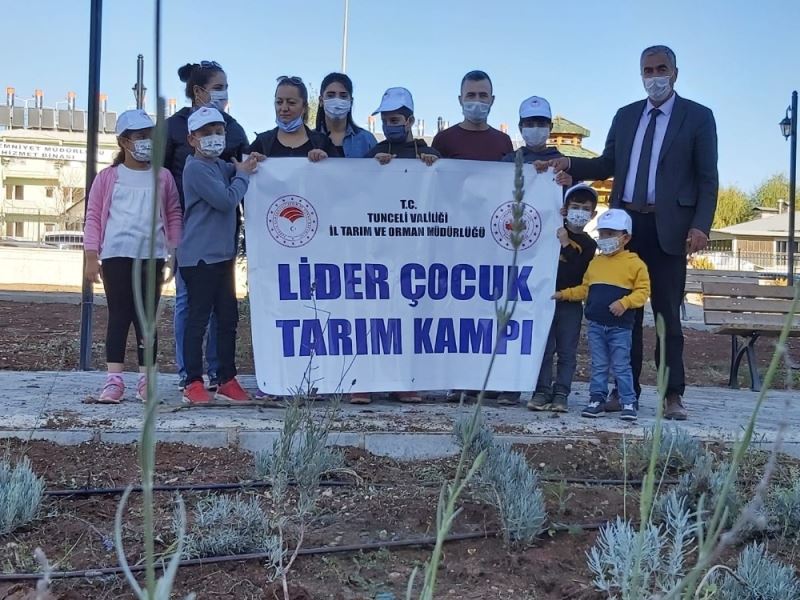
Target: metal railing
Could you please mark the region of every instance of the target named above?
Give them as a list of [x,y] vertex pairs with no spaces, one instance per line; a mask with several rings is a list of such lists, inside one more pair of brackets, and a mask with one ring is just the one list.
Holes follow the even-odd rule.
[[[754,252],[744,251],[705,250],[692,256],[689,264],[689,268],[728,270],[759,272],[774,274],[786,274],[788,270],[787,253]],[[794,268],[794,273],[800,273],[800,266],[795,261]]]

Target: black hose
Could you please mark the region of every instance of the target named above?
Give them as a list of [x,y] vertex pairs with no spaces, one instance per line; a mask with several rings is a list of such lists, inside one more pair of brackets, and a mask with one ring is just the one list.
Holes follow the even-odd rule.
[[[309,556],[421,546],[433,546],[436,542],[436,536],[398,540],[391,540],[339,546],[328,546],[312,548],[300,548],[298,556]],[[269,553],[262,552],[243,554],[180,560],[179,567],[197,566],[201,565],[264,559],[270,557]],[[54,571],[49,574],[50,580],[82,578],[90,579],[113,575],[124,574],[124,569],[118,566],[114,567],[69,571]],[[445,538],[445,542],[452,542],[493,537],[501,534],[500,529],[482,532],[451,534]],[[603,526],[605,522],[571,525],[555,525],[548,530],[554,532],[569,532],[573,533],[577,530],[588,531],[596,530]],[[10,574],[0,574],[0,582],[10,582],[40,580],[44,573],[12,573]],[[142,572],[147,567],[143,564],[128,566],[132,573]],[[166,568],[167,561],[162,561],[156,564],[158,571]]]

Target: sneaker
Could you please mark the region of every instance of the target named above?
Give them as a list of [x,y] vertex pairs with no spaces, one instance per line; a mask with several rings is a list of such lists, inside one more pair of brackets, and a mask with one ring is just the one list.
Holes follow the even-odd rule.
[[620,418],[625,421],[636,421],[638,417],[637,415],[637,411],[634,404],[630,403],[631,404],[624,404],[621,411]]
[[598,400],[593,400],[582,410],[581,415],[583,417],[592,418],[596,418],[604,416],[606,412],[605,402]]
[[568,412],[568,406],[567,401],[568,395],[562,392],[555,392],[553,395],[552,401],[549,406],[550,411],[558,413],[564,413]]
[[104,404],[119,404],[122,400],[124,393],[125,386],[121,374],[108,374],[106,381],[97,402]]
[[393,394],[394,399],[402,403],[421,403],[423,400],[420,394],[416,392],[410,391],[412,392],[397,392]]
[[194,381],[186,386],[183,393],[183,402],[192,405],[201,405],[211,403],[211,396],[204,386],[202,381]]
[[234,378],[218,386],[216,393],[216,399],[231,402],[247,402],[252,401],[251,395],[243,389],[236,378]]
[[521,396],[520,392],[501,392],[497,399],[497,404],[500,406],[519,406],[520,396]]
[[527,404],[527,409],[535,411],[543,411],[548,409],[551,403],[550,395],[544,391],[536,391],[531,399]]
[[147,394],[147,385],[148,383],[146,375],[142,374],[138,379],[136,388],[137,390],[136,395],[136,399],[142,402],[146,402]]
[[178,388],[181,392],[185,390],[187,384],[186,381],[186,377],[184,376],[180,376],[178,384]]
[[219,388],[219,380],[217,376],[209,376],[209,380],[208,384],[205,388],[210,392],[216,392]]
[[361,405],[370,404],[372,401],[371,395],[368,393],[354,393],[349,396],[349,402],[352,404]]
[[464,397],[464,402],[475,401],[479,395],[481,391],[473,390],[449,390],[446,396],[446,401],[452,403],[457,403],[461,402],[462,393]]

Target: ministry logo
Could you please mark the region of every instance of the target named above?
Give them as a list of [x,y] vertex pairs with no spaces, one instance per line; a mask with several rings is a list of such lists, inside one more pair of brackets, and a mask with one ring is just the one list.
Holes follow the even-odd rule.
[[308,200],[299,196],[290,194],[279,197],[269,207],[266,218],[267,229],[274,240],[283,246],[293,248],[302,247],[312,240],[318,230],[318,217],[314,208]]
[[[493,238],[502,247],[510,251],[515,250],[512,243],[513,223],[513,207],[516,202],[510,201],[499,206],[492,215],[490,227]],[[535,244],[541,233],[542,222],[538,211],[528,204],[522,203],[523,210],[520,251],[525,250]]]

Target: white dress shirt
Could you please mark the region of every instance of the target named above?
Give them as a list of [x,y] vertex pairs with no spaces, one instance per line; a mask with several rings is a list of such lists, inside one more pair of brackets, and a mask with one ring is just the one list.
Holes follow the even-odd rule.
[[[671,97],[659,107],[661,114],[656,117],[656,121],[649,169],[647,199],[647,204],[655,204],[655,197],[656,175],[658,160],[665,135],[674,106],[676,97],[674,92]],[[648,98],[640,120],[633,142],[622,199],[624,203],[632,203],[639,161],[646,130],[650,120],[650,111],[656,108]]]

